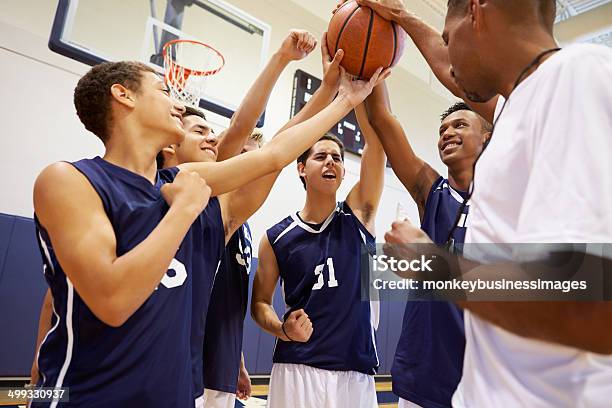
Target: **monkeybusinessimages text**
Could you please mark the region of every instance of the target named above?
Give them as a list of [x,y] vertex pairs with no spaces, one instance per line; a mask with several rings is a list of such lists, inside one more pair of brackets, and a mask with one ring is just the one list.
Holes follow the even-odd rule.
[[[375,255],[371,258],[372,262],[370,270],[374,279],[371,279],[371,284],[374,290],[427,290],[450,291],[465,291],[470,293],[486,290],[525,290],[548,291],[559,291],[563,293],[574,291],[582,291],[587,289],[587,282],[574,280],[547,280],[543,279],[523,280],[515,280],[503,278],[497,280],[473,278],[467,280],[454,278],[441,280],[437,279],[427,280],[427,272],[434,274],[434,261],[436,256],[421,255],[417,258],[409,260],[396,258],[386,255]],[[425,277],[419,279],[409,278],[401,278],[401,276],[411,272]],[[394,274],[384,274],[390,271]]]

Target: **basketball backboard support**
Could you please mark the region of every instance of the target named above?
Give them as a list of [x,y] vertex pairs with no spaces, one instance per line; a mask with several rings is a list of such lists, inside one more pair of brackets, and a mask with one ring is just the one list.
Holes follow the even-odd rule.
[[[176,38],[196,40],[210,45],[222,53],[226,61],[223,69],[208,80],[205,93],[200,101],[201,108],[227,118],[231,117],[267,60],[271,30],[270,26],[222,0],[59,0],[48,47],[55,52],[89,65],[93,65],[106,61],[133,60],[144,62],[162,73],[163,69],[162,47],[167,42]],[[259,121],[258,126],[263,126],[264,114]]]

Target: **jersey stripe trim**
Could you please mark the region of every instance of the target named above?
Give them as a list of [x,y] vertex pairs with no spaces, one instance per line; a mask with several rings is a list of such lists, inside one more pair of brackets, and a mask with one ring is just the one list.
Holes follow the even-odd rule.
[[[379,358],[378,356],[376,343],[375,330],[373,323],[373,319],[379,320],[379,316],[378,315],[375,319],[373,313],[372,302],[369,302],[370,314],[371,336],[372,342],[374,349],[376,360],[376,367],[377,369],[380,365]],[[376,310],[377,314],[379,313],[379,306]]]
[[221,262],[221,258],[218,262],[213,279],[213,282],[211,286],[211,294],[212,292],[213,291],[216,280],[216,279],[219,269]]
[[449,191],[450,191],[451,195],[457,202],[462,203],[463,203],[464,199],[453,187],[449,184],[445,182],[442,187],[448,187]]
[[[67,290],[68,288],[67,298],[66,321],[67,340],[66,357],[61,369],[56,383],[54,388],[61,388],[66,374],[72,358],[73,346],[74,339],[72,323],[73,305],[74,290],[73,285],[70,280],[66,276]],[[59,402],[59,397],[56,396],[49,408],[56,408]]]
[[42,376],[43,378],[42,385],[44,388],[46,380],[46,376],[44,372],[40,371],[40,364],[39,360],[40,356],[40,352],[47,339],[49,335],[57,329],[61,320],[59,315],[57,313],[54,306],[54,304],[52,301],[52,308],[53,312],[56,317],[56,322],[54,326],[48,331],[43,339],[40,344],[37,351],[36,355],[36,359],[38,367],[39,372]]
[[[49,252],[48,247],[39,230],[38,235],[38,237],[44,252],[47,262],[51,269],[51,271],[55,276],[55,272],[52,260],[51,259]],[[43,275],[45,270],[43,266]]]
[[287,227],[275,240],[272,244],[276,244],[279,240],[279,239],[290,231],[297,226],[297,223],[295,221]]
[[[300,220],[297,214],[290,214],[296,224],[303,229],[310,233],[319,234],[323,232],[331,222],[335,215],[337,211],[338,213],[341,207],[337,206],[336,207],[324,222],[319,230],[316,230],[311,227]],[[274,242],[278,241],[278,237]]]

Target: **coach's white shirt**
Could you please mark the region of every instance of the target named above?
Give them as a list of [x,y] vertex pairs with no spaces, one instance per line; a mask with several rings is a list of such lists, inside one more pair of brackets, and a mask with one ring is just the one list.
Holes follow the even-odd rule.
[[[581,44],[567,47],[548,59],[513,92],[495,128],[493,139],[477,164],[475,175],[475,187],[468,220],[466,243],[585,242],[599,243],[612,242],[612,48]],[[466,312],[465,317],[466,347],[462,379],[453,398],[453,407],[531,407],[612,407],[612,356],[604,356],[572,348],[517,336]],[[497,104],[496,116],[500,111],[503,100]],[[611,324],[601,330],[612,330]]]

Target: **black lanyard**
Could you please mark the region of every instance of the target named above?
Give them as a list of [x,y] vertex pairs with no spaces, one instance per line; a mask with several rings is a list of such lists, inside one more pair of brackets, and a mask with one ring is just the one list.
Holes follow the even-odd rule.
[[459,209],[454,223],[448,234],[445,246],[448,249],[452,249],[453,243],[453,239],[452,237],[459,224],[462,215],[473,193],[475,184],[475,174],[476,164],[486,149],[493,136],[496,125],[504,110],[508,101],[509,101],[511,95],[518,86],[525,78],[528,72],[534,67],[540,64],[543,58],[551,53],[559,51],[562,48],[553,48],[544,51],[536,56],[536,57],[519,75],[508,97],[504,102],[500,111],[493,123],[490,138],[485,142],[481,151],[475,161],[473,165],[472,181],[468,190],[467,194],[462,203]]

